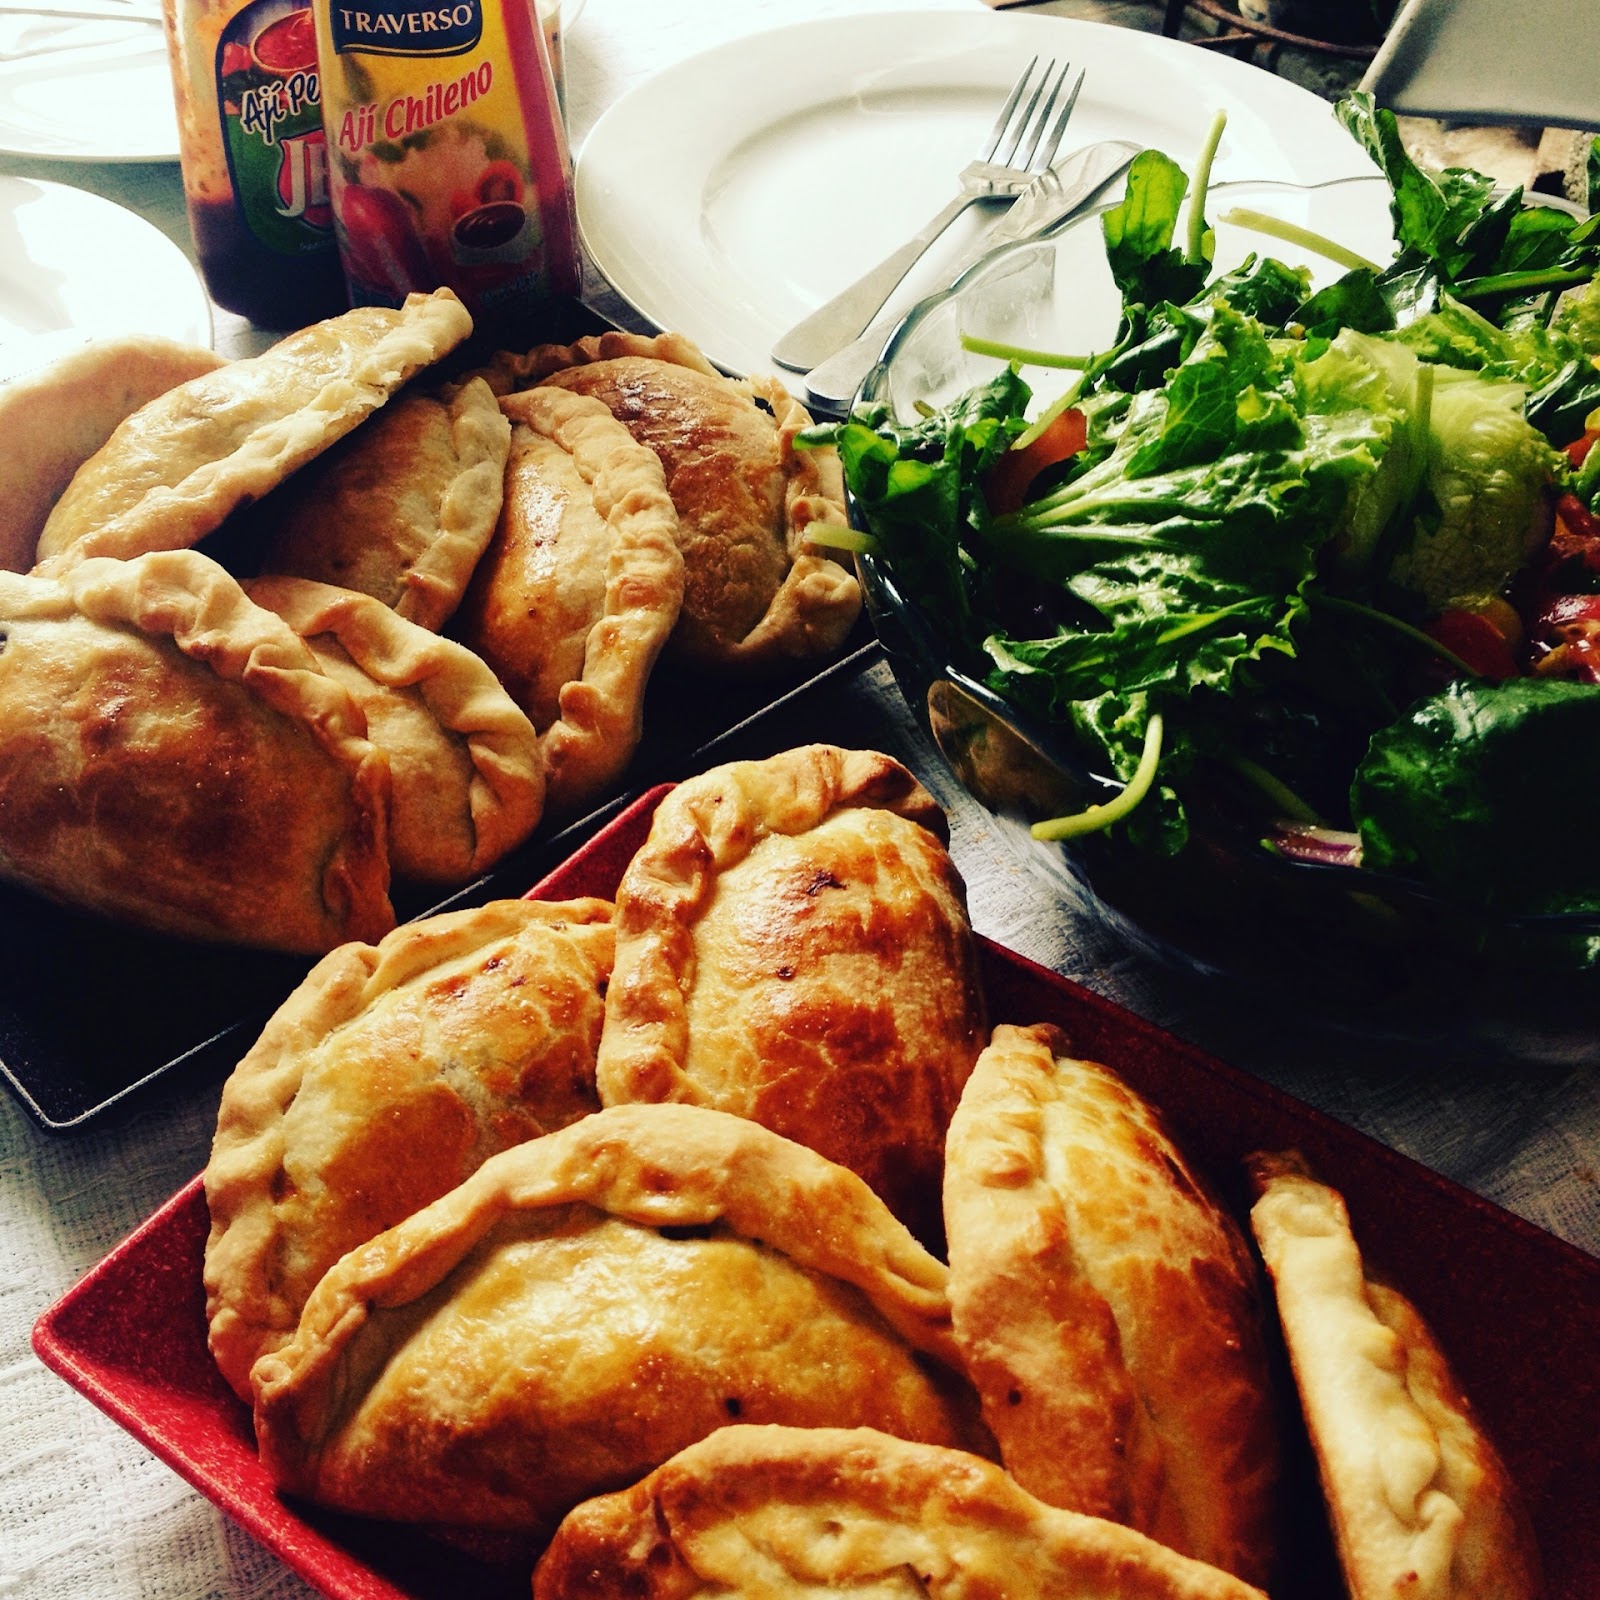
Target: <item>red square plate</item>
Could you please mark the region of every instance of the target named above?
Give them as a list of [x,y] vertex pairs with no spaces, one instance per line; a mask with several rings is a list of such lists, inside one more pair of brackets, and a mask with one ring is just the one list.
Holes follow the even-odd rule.
[[[1105,1062],[1164,1108],[1187,1147],[1237,1202],[1241,1157],[1256,1148],[1298,1148],[1344,1195],[1368,1258],[1412,1296],[1431,1320],[1530,1503],[1548,1569],[1549,1600],[1594,1600],[1600,1584],[1600,1262],[1247,1075],[1242,1074],[1058,976],[986,941],[985,971],[994,1019],[1063,1025],[1081,1054]],[[196,1178],[39,1319],[33,1339],[39,1357],[334,1600],[440,1600],[457,1595],[527,1597],[529,1558],[479,1546],[457,1547],[421,1532],[321,1513],[280,1501],[255,1457],[249,1414],[223,1383],[207,1353],[201,1268],[208,1223],[203,1192]],[[664,787],[649,792],[530,893],[546,898],[610,894],[645,833]],[[1274,1600],[1318,1600],[1340,1594],[1318,1502],[1301,1463],[1290,1484],[1290,1567]]]

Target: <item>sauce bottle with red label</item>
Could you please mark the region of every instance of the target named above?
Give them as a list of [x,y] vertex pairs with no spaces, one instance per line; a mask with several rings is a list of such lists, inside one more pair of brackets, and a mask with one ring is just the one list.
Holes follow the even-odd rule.
[[343,310],[349,304],[337,253],[329,191],[314,21],[305,0],[166,0],[165,19],[180,133],[180,155],[186,202],[202,274],[215,302],[269,329],[292,329]]
[[512,338],[536,326],[538,310],[555,299],[576,294],[579,284],[569,156],[545,42],[532,0],[314,0],[332,204],[342,259],[352,303],[398,305],[411,292],[450,286],[471,310],[478,332]]

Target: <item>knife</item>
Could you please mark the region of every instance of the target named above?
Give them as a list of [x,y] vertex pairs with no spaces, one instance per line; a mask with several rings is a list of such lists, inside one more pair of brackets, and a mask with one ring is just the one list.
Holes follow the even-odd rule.
[[[1040,175],[1018,197],[1004,216],[961,255],[950,273],[952,282],[997,246],[1045,236],[1077,211],[1125,169],[1142,147],[1124,140],[1108,140],[1084,147],[1058,162],[1055,168]],[[879,357],[891,331],[904,318],[904,310],[881,316],[858,338],[809,371],[803,379],[810,399],[819,410],[847,410],[861,383]]]

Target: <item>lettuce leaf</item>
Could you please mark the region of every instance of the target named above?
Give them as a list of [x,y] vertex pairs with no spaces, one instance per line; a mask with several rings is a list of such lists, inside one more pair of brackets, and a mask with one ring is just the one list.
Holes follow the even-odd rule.
[[1420,703],[1373,739],[1353,781],[1350,800],[1367,866],[1420,879],[1471,904],[1494,910],[1522,913],[1600,912],[1600,853],[1594,849],[1594,799],[1600,792],[1600,686],[1533,677],[1500,685],[1456,684]]

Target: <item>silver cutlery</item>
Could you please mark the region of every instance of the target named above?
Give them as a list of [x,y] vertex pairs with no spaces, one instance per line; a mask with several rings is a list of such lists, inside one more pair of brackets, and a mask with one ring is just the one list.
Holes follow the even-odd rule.
[[[1046,236],[1071,217],[1125,170],[1141,147],[1128,141],[1108,140],[1081,148],[1033,180],[1002,219],[973,243],[948,271],[952,283],[997,247]],[[804,379],[810,403],[819,411],[842,412],[849,407],[862,382],[879,357],[890,333],[901,319],[897,311],[876,319],[866,332],[811,370]]]
[[1081,71],[1058,112],[1057,107],[1070,65],[1047,63],[1035,82],[1036,55],[1010,92],[982,153],[959,173],[960,193],[919,232],[877,266],[797,324],[775,344],[770,355],[776,364],[807,373],[848,341],[860,334],[920,257],[965,209],[983,199],[1014,199],[1041,172],[1050,168],[1085,78]]

